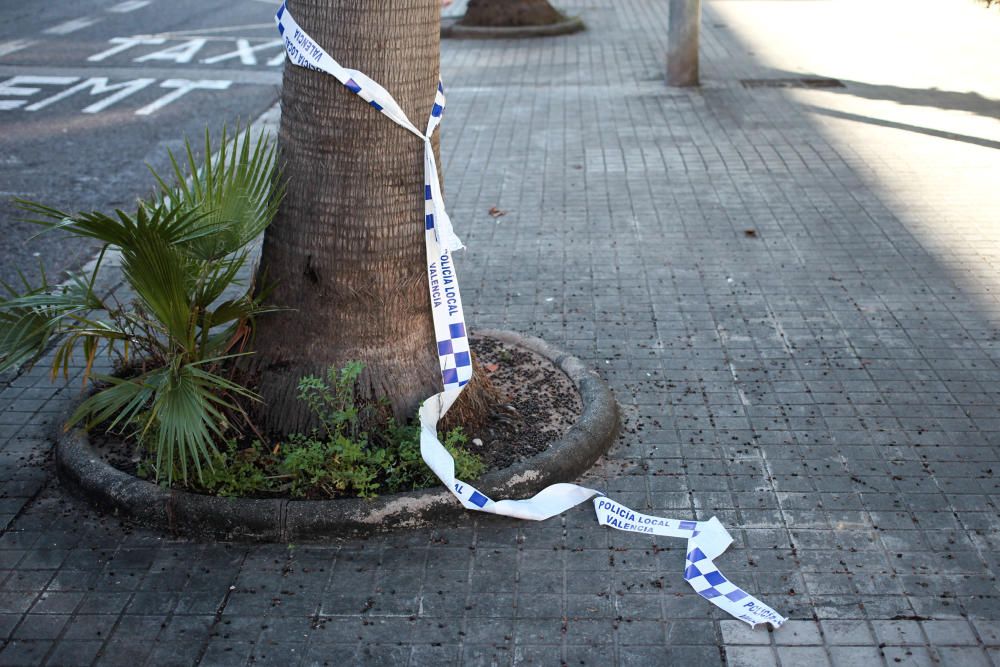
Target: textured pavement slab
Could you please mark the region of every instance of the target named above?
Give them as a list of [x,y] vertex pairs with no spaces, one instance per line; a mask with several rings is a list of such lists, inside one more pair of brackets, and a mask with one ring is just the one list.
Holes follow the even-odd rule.
[[577,0],[560,5],[584,16],[591,30],[577,36],[516,42],[456,41],[443,44],[443,71],[449,98],[442,149],[450,213],[468,247],[458,266],[471,323],[539,335],[592,364],[612,384],[627,420],[617,447],[583,480],[637,510],[677,518],[720,518],[737,541],[717,563],[733,580],[793,619],[779,632],[752,631],[698,598],[682,580],[683,542],[602,530],[586,505],[541,524],[477,516],[436,529],[318,544],[255,546],[197,543],[123,526],[63,493],[47,463],[53,422],[76,388],[56,393],[40,368],[0,389],[0,635],[0,664],[203,665],[979,665],[1000,664],[998,472],[1000,468],[1000,309],[998,305],[1000,84],[986,65],[1000,56],[1000,14],[971,4],[936,8],[919,3],[717,0],[704,5],[703,87],[688,91],[664,87],[665,2]]

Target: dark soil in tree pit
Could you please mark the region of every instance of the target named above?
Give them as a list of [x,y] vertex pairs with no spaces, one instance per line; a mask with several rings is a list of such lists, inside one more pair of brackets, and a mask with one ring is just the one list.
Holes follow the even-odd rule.
[[[463,448],[481,459],[485,471],[502,469],[539,453],[564,434],[583,412],[580,398],[571,380],[547,359],[533,352],[489,338],[473,337],[471,345],[482,371],[504,399],[475,429],[463,429],[467,440]],[[139,475],[140,460],[134,443],[115,435],[106,435],[99,426],[91,432],[91,444],[111,465],[130,474]],[[252,497],[273,497],[280,494],[273,490],[246,494]],[[354,495],[346,492],[332,492],[328,491],[324,497],[341,497]],[[298,497],[321,498],[324,494],[308,492]],[[384,485],[374,490],[374,494],[388,493]],[[432,485],[437,481],[429,478],[428,483]],[[179,489],[184,487],[175,481]]]
[[569,378],[545,358],[532,352],[488,338],[472,338],[472,348],[495,388],[509,400],[498,409],[481,428],[470,434],[469,450],[481,457],[489,470],[503,468],[543,451],[550,442],[562,436],[581,414],[582,404],[575,388]]

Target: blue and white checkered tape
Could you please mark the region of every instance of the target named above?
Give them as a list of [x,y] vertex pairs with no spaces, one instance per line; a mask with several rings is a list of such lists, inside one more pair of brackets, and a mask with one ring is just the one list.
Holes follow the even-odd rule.
[[435,428],[472,377],[472,362],[460,293],[451,254],[462,247],[445,209],[437,166],[430,138],[441,121],[446,105],[443,85],[439,83],[425,133],[418,131],[386,89],[359,71],[343,68],[296,23],[284,2],[275,16],[289,59],[296,65],[330,74],[369,105],[421,139],[425,148],[424,215],[428,278],[443,391],[426,400],[420,409],[421,431],[421,453],[426,463],[467,509],[529,520],[545,520],[592,498],[599,524],[620,530],[687,539],[684,577],[699,595],[752,626],[763,622],[779,628],[786,619],[726,578],[713,563],[732,543],[732,537],[715,517],[707,521],[681,521],[640,514],[612,500],[595,490],[567,483],[551,485],[528,499],[494,501],[469,484],[455,478],[454,460],[438,439]]

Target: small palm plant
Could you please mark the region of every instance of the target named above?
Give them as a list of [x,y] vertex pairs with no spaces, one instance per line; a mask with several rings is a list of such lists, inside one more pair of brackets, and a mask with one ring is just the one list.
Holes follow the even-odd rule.
[[[256,399],[254,394],[225,375],[227,363],[244,352],[254,317],[264,311],[261,292],[239,274],[249,260],[253,242],[273,219],[283,192],[277,171],[275,147],[262,133],[254,141],[249,129],[236,131],[231,149],[224,127],[217,157],[213,158],[211,138],[206,130],[204,163],[199,166],[189,142],[184,166],[171,154],[174,185],[152,172],[161,190],[149,202],[139,202],[134,216],[117,209],[113,216],[98,212],[71,215],[32,201],[17,200],[17,205],[29,214],[28,221],[104,243],[90,276],[73,276],[65,285],[53,286],[43,277],[39,288],[25,283],[21,291],[5,284],[8,296],[0,299],[0,371],[38,362],[55,340],[51,366],[53,379],[62,371],[67,377],[71,359],[79,349],[84,359],[84,381],[99,380],[99,387],[72,415],[67,426],[107,424],[109,429],[130,428],[141,444],[155,450],[157,477],[172,482],[177,470],[186,481],[190,463],[201,477],[202,464],[211,465],[216,442],[230,427],[230,416],[242,413],[238,399]],[[96,293],[95,284],[110,249],[120,251],[123,276],[133,298],[127,303]],[[103,349],[116,359],[119,375],[100,375],[93,372],[94,357]]]

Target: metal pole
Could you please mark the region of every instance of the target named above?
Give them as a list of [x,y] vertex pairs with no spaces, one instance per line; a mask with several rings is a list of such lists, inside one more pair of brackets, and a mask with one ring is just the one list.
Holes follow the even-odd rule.
[[699,39],[701,12],[701,0],[670,0],[669,5],[667,66],[667,83],[671,86],[697,86],[699,82]]

